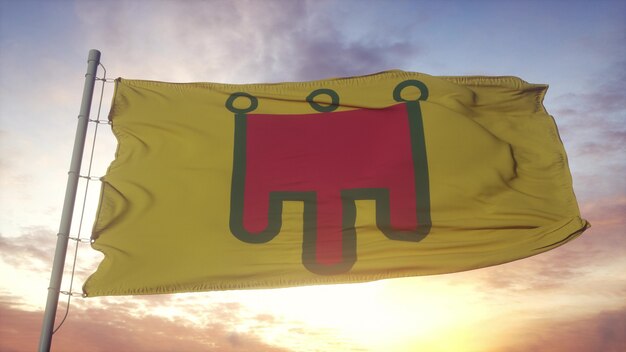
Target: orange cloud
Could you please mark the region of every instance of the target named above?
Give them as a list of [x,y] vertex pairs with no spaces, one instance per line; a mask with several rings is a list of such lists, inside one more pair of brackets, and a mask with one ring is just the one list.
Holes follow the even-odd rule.
[[592,351],[613,352],[621,352],[626,350],[626,306],[621,309],[601,312],[594,315],[563,321],[546,319],[530,321],[523,334],[512,338],[509,343],[491,352],[525,352],[529,351],[538,352],[588,352]]
[[[285,352],[285,349],[266,344],[253,334],[234,331],[229,325],[221,322],[229,320],[230,316],[215,314],[214,323],[204,326],[196,326],[179,319],[169,319],[152,315],[138,317],[131,315],[123,306],[115,309],[105,309],[97,308],[79,309],[73,308],[70,318],[54,336],[52,344],[52,351],[92,351],[96,352],[119,351],[147,352],[158,351],[252,351]],[[0,302],[0,351],[35,351],[38,343],[43,312],[38,311],[26,311],[16,308],[5,302]],[[230,309],[224,309],[224,313],[229,314]]]

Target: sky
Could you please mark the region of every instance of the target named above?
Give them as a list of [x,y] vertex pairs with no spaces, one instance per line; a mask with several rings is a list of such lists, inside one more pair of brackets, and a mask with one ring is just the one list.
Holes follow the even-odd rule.
[[[626,93],[626,2],[617,0],[441,1],[323,0],[145,1],[36,1],[0,0],[0,351],[33,351],[38,343],[89,49],[100,49],[107,76],[177,82],[255,83],[310,80],[366,74],[395,69],[438,75],[514,75],[532,83],[550,84],[544,105],[554,117],[566,148],[581,214],[593,227],[570,243],[540,255],[507,264],[461,273],[387,280],[366,283],[278,289],[72,299],[67,320],[53,338],[52,351],[419,351],[626,351]],[[99,193],[99,183],[81,180],[77,209],[86,208],[82,222],[78,209],[75,213],[71,236],[89,237]],[[113,158],[116,143],[107,125],[100,125],[90,175],[101,176]],[[77,292],[102,257],[87,245],[79,244],[73,288]],[[75,245],[70,244],[62,289],[69,290]],[[113,86],[104,85],[101,118],[106,119]],[[67,297],[61,296],[57,324],[67,308]],[[91,116],[98,116],[99,84]],[[93,129],[91,125],[86,150],[91,150]],[[83,174],[90,172],[83,162]]]

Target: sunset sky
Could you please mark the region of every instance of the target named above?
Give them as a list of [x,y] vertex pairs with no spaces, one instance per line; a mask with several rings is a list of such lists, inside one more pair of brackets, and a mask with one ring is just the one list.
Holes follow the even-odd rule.
[[[541,352],[626,351],[626,1],[535,0],[349,1],[336,0],[130,1],[0,0],[0,351],[33,351],[38,343],[89,49],[100,49],[108,78],[118,77],[177,82],[255,83],[310,80],[366,74],[395,69],[438,75],[514,75],[532,83],[550,84],[544,105],[554,117],[566,149],[582,216],[593,225],[583,236],[550,252],[504,265],[455,274],[386,280],[368,283],[279,289],[72,299],[69,317],[52,341],[52,351],[355,351],[364,352],[429,351]],[[107,125],[100,125],[92,175],[101,177],[112,159],[117,145]],[[78,292],[87,276],[94,271],[102,256],[85,244],[79,246],[73,290]],[[100,183],[90,181],[80,235],[88,239],[97,205]],[[105,84],[101,118],[106,119],[114,85]],[[66,265],[69,274],[75,253],[71,242]],[[76,212],[71,236],[78,235],[80,214]],[[98,84],[91,117],[96,118],[100,89]],[[81,180],[77,209],[81,207],[86,183]],[[63,290],[69,289],[69,275],[64,275]],[[67,305],[60,303],[57,324]]]

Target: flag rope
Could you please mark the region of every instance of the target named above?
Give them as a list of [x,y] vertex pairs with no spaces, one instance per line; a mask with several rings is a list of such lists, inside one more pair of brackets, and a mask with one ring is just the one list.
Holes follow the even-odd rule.
[[78,254],[78,248],[81,243],[92,243],[91,239],[87,239],[81,238],[82,228],[87,201],[87,198],[90,182],[95,181],[99,181],[100,177],[95,177],[91,175],[99,124],[105,123],[111,125],[109,120],[104,121],[100,120],[105,84],[114,82],[114,80],[106,78],[106,67],[101,63],[98,64],[103,70],[103,77],[94,79],[102,82],[100,95],[96,119],[89,119],[88,121],[94,124],[94,130],[87,172],[87,175],[80,175],[77,177],[86,179],[78,229],[76,237],[70,237],[67,239],[75,241],[74,255],[70,277],[69,289],[65,291],[62,290],[58,292],[67,296],[67,303],[64,315],[57,327],[53,329],[52,334],[55,334],[62,326],[69,314],[70,306],[72,297],[84,297],[83,292],[72,292],[73,285]]

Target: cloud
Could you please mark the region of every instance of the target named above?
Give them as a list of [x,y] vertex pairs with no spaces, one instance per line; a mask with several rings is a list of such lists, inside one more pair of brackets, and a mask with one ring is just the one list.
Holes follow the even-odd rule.
[[585,80],[578,81],[576,86],[569,89],[570,92],[556,97],[552,100],[562,136],[570,157],[570,162],[576,183],[583,200],[604,198],[626,189],[626,181],[622,176],[626,171],[626,127],[624,123],[626,116],[626,97],[623,93],[626,89],[626,51],[620,43],[626,40],[623,21],[615,23],[619,28],[606,29],[601,40],[595,40],[590,37],[578,38],[580,49],[598,55],[600,64],[589,68],[589,74]]
[[[291,320],[256,310],[251,310],[239,302],[223,301],[211,294],[179,294],[169,295],[116,297],[105,297],[94,299],[73,299],[68,319],[54,337],[51,351],[235,351],[239,352],[252,351],[270,352],[336,350],[347,349],[358,351],[363,350],[352,341],[343,340],[333,328],[313,327],[300,321]],[[39,336],[43,313],[23,305],[17,296],[0,296],[0,351],[30,351],[35,349]],[[60,322],[66,306],[62,303],[57,313],[56,326]]]
[[[569,162],[579,198],[584,201],[601,199],[619,193],[623,194],[626,187],[626,180],[623,176],[626,171],[626,129],[624,123],[626,116],[626,99],[622,93],[612,89],[602,93],[603,88],[598,88],[596,92],[575,95],[563,99],[563,104],[569,104],[557,113],[560,131],[569,156]],[[621,91],[626,90],[626,84],[622,83]],[[625,74],[622,82],[626,82]]]
[[[338,76],[366,74],[395,67],[414,60],[419,51],[409,37],[400,40],[394,31],[385,35],[386,28],[364,29],[357,34],[347,35],[341,26],[342,13],[326,1],[300,1],[274,0],[261,2],[253,1],[161,2],[157,3],[121,2],[103,6],[88,2],[76,2],[76,12],[87,26],[89,40],[102,46],[104,61],[110,71],[120,75],[137,75],[141,78],[161,80],[199,80],[248,83],[264,81],[309,80]],[[137,12],[142,14],[142,25],[131,19]],[[117,57],[106,57],[107,52],[116,53]],[[370,35],[372,31],[378,32],[376,36]]]
[[595,314],[581,317],[572,317],[568,320],[559,320],[546,318],[528,321],[522,335],[513,337],[514,344],[507,344],[492,351],[523,352],[527,351],[542,352],[586,352],[590,351],[619,352],[626,350],[626,307],[618,309],[599,312]]
[[57,241],[51,241],[52,238],[56,240],[55,234],[51,231],[47,229],[39,227],[30,227],[18,237],[10,237],[0,234],[0,253],[7,254],[2,256],[2,260],[6,263],[13,266],[17,269],[23,269],[39,271],[49,270],[54,254],[54,247]]
[[[12,236],[0,234],[0,253],[3,253],[1,260],[5,263],[11,266],[16,270],[28,271],[38,273],[45,273],[47,276],[51,269],[56,247],[57,234],[48,228],[36,226],[26,227],[18,236]],[[91,250],[87,247],[88,243],[79,243],[78,262],[75,272],[78,277],[85,277],[93,272],[96,262],[101,259],[101,255],[97,252]],[[69,276],[75,249],[76,241],[69,240],[66,255],[65,275]],[[72,233],[70,237],[75,236]]]
[[[137,351],[254,351],[281,352],[287,349],[270,345],[262,341],[261,338],[251,333],[236,331],[228,324],[221,323],[231,318],[229,310],[216,314],[220,311],[213,311],[212,323],[205,326],[194,325],[182,319],[170,319],[153,315],[135,316],[129,312],[133,309],[123,306],[103,308],[75,308],[71,317],[54,336],[51,351]],[[35,351],[38,341],[43,313],[39,311],[23,311],[3,301],[0,304],[0,351]]]

